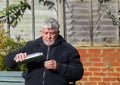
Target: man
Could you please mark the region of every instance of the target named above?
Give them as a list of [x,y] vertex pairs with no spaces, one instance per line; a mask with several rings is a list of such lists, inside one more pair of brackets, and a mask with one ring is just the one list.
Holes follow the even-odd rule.
[[14,52],[10,53],[6,56],[5,61],[6,65],[10,68],[15,68],[17,65],[16,60],[22,62],[28,54],[30,54],[38,52],[43,52],[45,59],[38,60],[27,63],[28,72],[25,78],[25,85],[70,85],[69,82],[73,82],[82,78],[84,72],[82,63],[81,63],[79,54],[75,48],[71,45],[65,41],[61,35],[59,35],[59,25],[57,21],[53,18],[47,18],[41,26],[41,37],[35,40],[31,41],[30,41],[23,47]]

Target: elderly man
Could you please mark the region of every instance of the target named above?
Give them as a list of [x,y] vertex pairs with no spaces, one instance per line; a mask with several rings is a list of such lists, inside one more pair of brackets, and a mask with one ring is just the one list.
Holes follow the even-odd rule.
[[32,41],[28,41],[26,45],[19,49],[14,52],[9,53],[6,57],[5,60],[6,65],[10,68],[14,68],[18,66],[17,65],[16,60],[20,62],[22,62],[27,56],[27,55],[38,52],[42,52],[45,58],[38,60],[40,59],[26,63],[28,71],[26,76],[25,79],[25,85],[70,85],[69,81],[70,82],[73,82],[82,78],[84,71],[83,66],[80,60],[80,56],[77,50],[64,39],[63,38],[59,33],[59,25],[57,21],[53,18],[48,18],[42,23],[41,28],[41,37],[37,39]]

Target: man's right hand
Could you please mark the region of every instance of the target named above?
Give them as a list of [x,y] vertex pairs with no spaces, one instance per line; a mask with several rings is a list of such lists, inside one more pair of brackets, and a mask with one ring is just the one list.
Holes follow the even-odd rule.
[[18,53],[20,54],[16,54],[16,56],[14,58],[15,61],[22,61],[27,57],[27,53]]

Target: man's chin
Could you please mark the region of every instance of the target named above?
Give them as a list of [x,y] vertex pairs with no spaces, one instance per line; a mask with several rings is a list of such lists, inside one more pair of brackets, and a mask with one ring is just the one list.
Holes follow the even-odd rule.
[[50,46],[54,44],[53,42],[51,43],[45,42],[45,45]]

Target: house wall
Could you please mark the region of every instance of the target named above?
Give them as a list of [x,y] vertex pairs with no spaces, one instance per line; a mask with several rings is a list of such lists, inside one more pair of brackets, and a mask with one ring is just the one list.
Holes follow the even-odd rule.
[[84,69],[84,74],[83,78],[79,81],[76,82],[76,85],[120,85],[120,47],[80,47],[78,48],[77,48],[80,54],[82,63],[83,63]]

